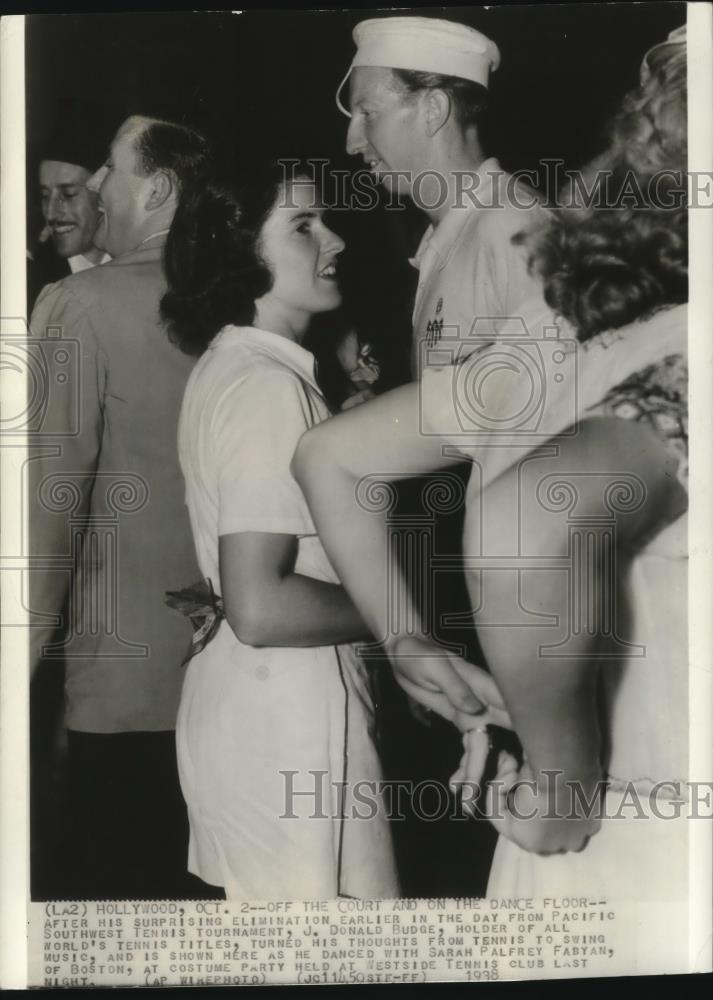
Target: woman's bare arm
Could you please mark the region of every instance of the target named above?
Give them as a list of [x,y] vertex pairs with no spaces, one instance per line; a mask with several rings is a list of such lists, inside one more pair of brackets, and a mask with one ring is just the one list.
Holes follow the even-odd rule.
[[291,535],[256,532],[243,532],[220,536],[219,549],[222,593],[227,620],[240,641],[250,646],[312,646],[329,645],[370,639],[370,634],[362,618],[343,587],[293,572],[298,540]]

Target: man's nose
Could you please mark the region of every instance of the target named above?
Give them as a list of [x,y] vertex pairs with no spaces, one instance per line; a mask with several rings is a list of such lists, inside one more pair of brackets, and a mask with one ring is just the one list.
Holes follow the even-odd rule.
[[346,152],[350,155],[356,155],[366,146],[366,141],[363,127],[357,115],[354,115],[351,119],[348,127],[346,141]]
[[53,220],[55,218],[60,214],[64,199],[60,191],[52,191],[46,201],[44,214],[47,221]]
[[107,167],[103,165],[87,180],[86,185],[87,189],[97,194],[106,175],[107,171]]

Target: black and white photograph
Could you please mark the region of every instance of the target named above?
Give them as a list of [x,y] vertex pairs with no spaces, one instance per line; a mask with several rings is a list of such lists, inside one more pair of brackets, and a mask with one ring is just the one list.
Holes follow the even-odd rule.
[[2,802],[20,818],[2,820],[3,984],[47,987],[483,982],[711,972],[711,758],[710,501],[713,7],[665,2],[27,15],[2,18],[2,314],[3,612]]

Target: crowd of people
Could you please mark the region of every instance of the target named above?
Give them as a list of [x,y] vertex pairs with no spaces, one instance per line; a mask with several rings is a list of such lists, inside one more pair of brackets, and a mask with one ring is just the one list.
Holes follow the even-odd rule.
[[[408,377],[385,377],[379,344],[339,289],[344,240],[331,229],[311,163],[250,162],[232,147],[217,149],[187,126],[135,115],[118,128],[103,166],[50,150],[40,167],[45,222],[57,253],[76,272],[43,288],[31,315],[34,336],[57,330],[76,346],[75,391],[50,394],[39,449],[30,463],[31,545],[41,571],[32,575],[32,661],[65,660],[68,895],[104,898],[221,894],[233,899],[390,898],[403,892],[384,779],[378,673],[390,668],[415,716],[437,715],[462,732],[464,758],[453,761],[452,802],[492,824],[499,836],[487,887],[489,895],[539,896],[565,891],[670,900],[687,892],[684,785],[687,774],[686,512],[687,506],[687,211],[678,194],[686,167],[686,29],[646,53],[639,86],[623,98],[602,151],[555,210],[486,155],[480,129],[500,54],[491,40],[463,24],[418,16],[363,20],[354,31],[356,52],[336,98],[349,120],[345,144],[390,196],[411,200],[429,219],[413,262],[418,272]],[[426,610],[437,574],[425,558],[410,577],[393,544],[393,483],[464,465],[468,467],[462,548],[454,563],[465,579],[481,662],[471,663],[438,639]],[[634,177],[646,203],[591,203],[587,184],[603,175],[614,192]],[[657,806],[644,822],[620,807],[630,796]],[[67,364],[56,350],[48,364]]]

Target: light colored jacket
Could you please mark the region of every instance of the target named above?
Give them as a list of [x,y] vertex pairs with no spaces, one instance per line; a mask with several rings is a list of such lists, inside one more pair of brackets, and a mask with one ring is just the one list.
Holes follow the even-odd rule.
[[[29,467],[30,547],[35,570],[31,575],[31,606],[36,627],[30,636],[33,660],[42,653],[66,662],[66,725],[73,730],[101,733],[169,730],[174,727],[183,676],[181,663],[192,634],[188,623],[164,605],[165,591],[183,587],[199,579],[177,452],[177,424],[184,388],[194,362],[171,343],[158,311],[165,286],[162,265],[163,237],[157,237],[134,250],[91,270],[74,274],[44,289],[30,318],[34,339],[41,339],[48,392],[40,433],[32,438]],[[72,623],[63,633],[54,629],[51,622]]]

